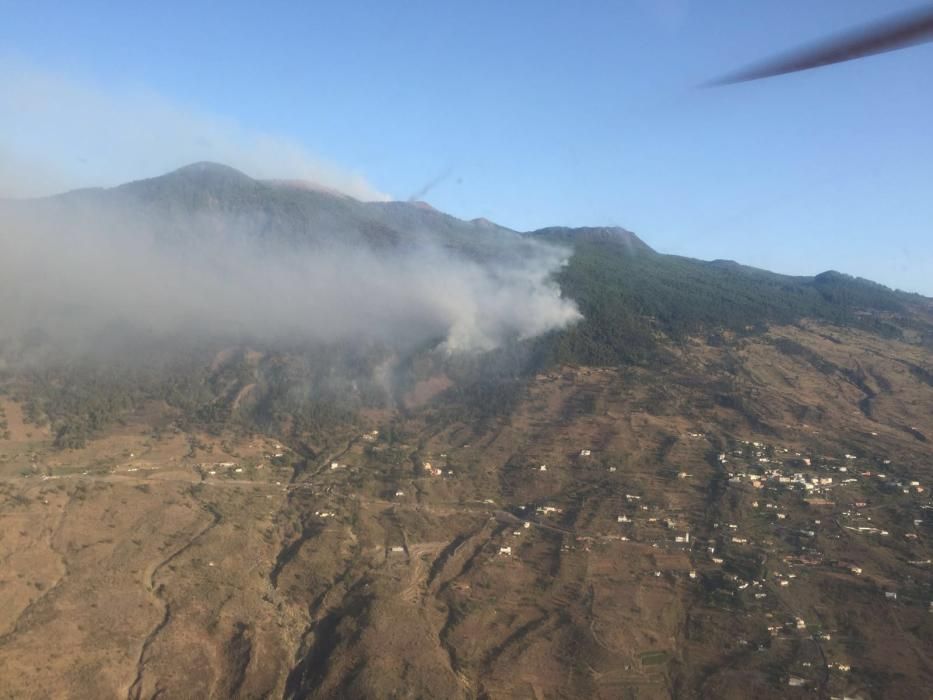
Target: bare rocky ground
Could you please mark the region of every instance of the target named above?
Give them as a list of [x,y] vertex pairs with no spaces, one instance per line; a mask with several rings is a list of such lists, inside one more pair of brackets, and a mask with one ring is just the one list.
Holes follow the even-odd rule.
[[[333,440],[341,448],[309,458],[267,436],[153,435],[141,418],[77,451],[52,452],[47,434],[23,422],[18,404],[0,397],[10,432],[0,447],[0,696],[18,698],[569,698],[926,697],[933,686],[933,545],[933,450],[933,360],[925,349],[850,330],[807,324],[774,329],[764,337],[685,343],[668,370],[563,368],[535,378],[513,413],[482,426],[445,420],[431,401],[405,414],[396,443],[355,430]],[[748,474],[774,468],[834,479],[818,496],[772,480],[757,489]]]

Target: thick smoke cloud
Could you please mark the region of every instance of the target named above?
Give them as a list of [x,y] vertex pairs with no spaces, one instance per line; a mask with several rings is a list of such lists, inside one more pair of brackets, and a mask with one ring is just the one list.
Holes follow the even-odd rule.
[[0,215],[0,345],[37,335],[68,353],[97,353],[105,339],[122,336],[189,339],[244,339],[257,342],[380,343],[401,349],[435,345],[451,352],[488,350],[514,338],[528,338],[572,323],[579,315],[574,305],[562,297],[551,277],[565,259],[566,251],[514,237],[490,263],[446,250],[428,239],[378,251],[357,245],[349,247],[336,240],[308,247],[256,237],[252,231],[214,225],[210,219],[186,221],[183,236],[166,237],[160,226],[139,212],[88,207],[43,210],[32,205],[15,204]]
[[[579,316],[572,302],[562,299],[552,278],[567,252],[507,234],[481,256],[452,250],[442,232],[412,231],[396,222],[406,239],[374,248],[359,230],[313,231],[312,242],[301,246],[293,231],[278,232],[263,220],[265,201],[250,200],[248,213],[238,217],[214,217],[210,202],[186,209],[187,190],[183,188],[167,196],[162,210],[127,204],[116,195],[99,199],[94,192],[29,202],[0,202],[0,362],[40,362],[53,348],[56,357],[102,357],[106,350],[147,346],[187,347],[201,341],[240,341],[264,343],[381,344],[395,350],[436,347],[452,352],[488,350],[514,338],[526,338],[569,324]],[[213,160],[239,167],[258,178],[310,181],[313,189],[340,193],[365,202],[389,200],[361,176],[318,159],[290,140],[257,132],[137,89],[110,90],[6,60],[0,61],[0,198],[43,195],[80,186],[113,185],[145,175],[158,175],[190,161]],[[378,214],[360,224],[379,226]],[[278,210],[286,220],[291,210],[287,203]]]

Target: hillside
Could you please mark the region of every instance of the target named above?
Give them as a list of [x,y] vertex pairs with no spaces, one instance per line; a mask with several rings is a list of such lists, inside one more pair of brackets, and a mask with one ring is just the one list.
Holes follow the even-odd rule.
[[[68,231],[66,222],[91,221],[71,236],[84,236],[88,228],[110,226],[119,237],[106,242],[117,247],[141,230],[154,236],[155,246],[179,251],[179,261],[219,256],[245,238],[252,247],[231,265],[252,276],[253,259],[283,249],[289,258],[339,247],[332,264],[359,250],[381,251],[388,274],[375,293],[407,284],[402,255],[413,254],[417,266],[436,264],[422,250],[443,250],[450,256],[483,266],[494,280],[512,274],[511,288],[486,285],[477,295],[524,288],[527,262],[543,258],[534,274],[552,277],[564,298],[578,306],[583,319],[530,338],[509,341],[482,357],[437,353],[441,328],[397,335],[389,317],[385,336],[358,339],[323,336],[305,342],[291,333],[282,340],[267,335],[278,326],[253,322],[258,331],[202,333],[171,325],[160,334],[152,324],[127,334],[132,316],[107,317],[91,337],[63,335],[68,351],[38,365],[22,360],[50,354],[56,332],[76,320],[76,298],[52,307],[59,323],[0,337],[0,363],[7,361],[6,383],[15,387],[27,381],[29,416],[50,425],[61,446],[75,446],[149,400],[165,401],[183,412],[186,421],[214,430],[233,426],[302,433],[314,442],[333,425],[364,409],[394,406],[420,382],[443,376],[451,403],[481,416],[506,408],[527,377],[556,364],[608,366],[662,366],[676,360],[671,351],[692,335],[721,340],[723,334],[760,335],[771,324],[796,324],[807,318],[929,346],[933,339],[931,301],[831,271],[812,277],[790,277],[725,261],[706,262],[657,252],[632,233],[620,228],[552,228],[521,234],[484,221],[463,221],[413,202],[369,203],[291,183],[257,181],[229,167],[201,162],[162,176],[105,190],[82,190],[42,200],[6,203],[21,218],[50,221]],[[240,308],[249,303],[255,281],[231,278],[236,294],[220,289],[222,299],[239,297]],[[269,299],[274,308],[262,309],[263,322],[281,313],[289,324],[300,323],[275,296]],[[459,283],[443,274],[475,276],[475,272],[458,262],[439,277],[440,284]],[[163,268],[143,262],[169,278],[182,263],[170,258]],[[337,289],[319,304],[333,304],[347,293]],[[214,357],[232,357],[221,372]],[[75,356],[70,349],[87,346],[89,354]],[[88,281],[100,287],[109,272]],[[358,315],[356,300],[347,308]],[[435,295],[428,287],[416,294]],[[93,358],[106,356],[104,367]]]
[[[256,429],[203,430],[165,402],[145,402],[98,430],[78,449],[60,449],[46,432],[28,420],[29,396],[0,396],[5,437],[0,437],[0,513],[3,517],[0,635],[0,677],[12,697],[77,696],[147,698],[158,696],[323,698],[339,696],[390,697],[402,685],[418,697],[672,697],[773,698],[843,695],[883,698],[919,698],[933,680],[931,614],[930,438],[933,434],[933,367],[928,349],[858,330],[808,322],[712,343],[691,335],[672,348],[667,368],[559,366],[528,378],[509,401],[481,422],[444,397],[408,410],[364,412],[358,419],[331,420],[320,443],[308,444],[306,423],[285,438]],[[212,381],[236,375],[246,358],[219,360]]]
[[933,342],[933,328],[930,324],[931,299],[895,291],[870,281],[830,271],[809,278],[782,275],[726,261],[708,262],[655,252],[630,232],[618,229],[546,229],[530,234],[551,241],[574,244],[574,254],[558,278],[564,293],[578,302],[586,320],[557,339],[561,361],[604,364],[650,361],[664,351],[655,333],[661,332],[666,340],[675,340],[688,334],[717,333],[726,330],[744,333],[763,330],[769,323],[792,324],[806,318],[863,328],[888,337],[918,336],[926,343]]
[[933,466],[933,301],[833,271],[806,278],[664,254],[623,228],[554,228],[521,234],[485,221],[462,221],[416,203],[366,203],[294,183],[258,181],[221,165],[196,164],[156,179],[0,206],[16,229],[42,238],[41,248],[9,236],[5,314],[0,322],[0,697],[234,698],[422,698],[918,698],[933,684]]
[[429,208],[402,202],[362,202],[347,196],[286,181],[258,181],[228,166],[206,162],[193,164],[161,176],[129,183],[110,189],[82,190],[46,199],[39,204],[66,212],[87,207],[102,207],[109,210],[126,211],[155,222],[166,235],[176,236],[183,232],[194,233],[205,217],[214,225],[279,244],[321,245],[337,240],[347,244],[383,248],[414,243],[420,237],[428,237],[435,243],[453,248],[465,248],[477,254],[504,238],[515,238],[515,232],[499,226],[463,221]]

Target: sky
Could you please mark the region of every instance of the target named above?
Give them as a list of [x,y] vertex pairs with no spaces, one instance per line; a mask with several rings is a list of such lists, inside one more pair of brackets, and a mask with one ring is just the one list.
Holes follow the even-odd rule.
[[0,195],[25,196],[154,176],[196,160],[220,160],[257,177],[303,177],[366,199],[407,199],[414,194],[460,218],[484,217],[522,231],[550,225],[618,225],[634,231],[657,250],[706,259],[724,258],[795,275],[835,269],[933,296],[933,44],[757,82],[706,90],[697,85],[770,56],[923,3],[918,0],[760,0],[629,0],[625,2],[396,2],[344,3],[244,2],[0,2]]

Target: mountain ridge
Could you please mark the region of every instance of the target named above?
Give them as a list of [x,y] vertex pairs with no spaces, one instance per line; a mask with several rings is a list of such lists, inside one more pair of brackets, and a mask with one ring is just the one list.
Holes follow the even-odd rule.
[[[254,179],[239,170],[213,162],[197,162],[156,177],[125,183],[109,189],[78,190],[39,200],[20,201],[17,207],[49,206],[66,210],[80,205],[139,208],[162,229],[182,228],[182,240],[198,233],[189,223],[209,221],[212,230],[245,232],[269,244],[314,247],[332,242],[381,250],[430,244],[487,265],[509,260],[519,264],[533,245],[548,244],[567,251],[567,264],[555,272],[562,294],[578,303],[587,318],[579,325],[564,332],[563,340],[584,330],[603,347],[599,352],[585,354],[588,360],[627,361],[650,354],[656,329],[673,336],[720,328],[739,330],[772,322],[793,322],[808,316],[841,323],[873,324],[877,332],[900,334],[890,322],[893,315],[903,319],[916,309],[929,310],[930,301],[919,295],[896,291],[877,283],[830,270],[813,276],[785,275],[724,260],[707,261],[658,252],[634,233],[621,227],[548,227],[522,233],[483,219],[463,220],[413,201],[361,202],[345,195]],[[923,337],[931,336],[927,321],[919,321]]]
[[[191,188],[203,197],[240,195],[243,191],[273,197],[282,191],[307,195],[306,205],[318,206],[328,212],[335,201],[349,205],[337,213],[345,216],[356,207],[368,213],[363,217],[370,225],[396,229],[407,226],[416,228],[439,227],[446,233],[455,228],[460,236],[464,230],[473,230],[478,233],[519,235],[530,238],[565,244],[587,243],[622,246],[629,254],[660,253],[632,231],[618,226],[551,226],[525,231],[517,231],[483,217],[462,219],[442,211],[425,202],[410,202],[398,200],[383,202],[365,202],[333,189],[298,180],[256,179],[233,167],[210,161],[198,161],[158,176],[131,181],[109,188],[83,188],[32,200],[16,200],[21,202],[79,198],[87,195],[98,196],[110,193],[126,193],[146,201],[157,201],[160,196],[177,197],[180,191]],[[724,269],[757,270],[784,277],[827,282],[845,277],[899,292],[878,282],[830,269],[814,275],[790,275],[752,267],[731,259],[706,260],[686,258]],[[378,213],[387,214],[388,222],[380,222]],[[920,293],[901,292],[924,298]],[[245,204],[256,204],[262,202],[251,200]],[[199,202],[194,199],[190,203],[195,206]]]
[[[130,414],[157,404],[169,407],[178,428],[211,432],[260,430],[303,446],[306,455],[317,455],[337,427],[352,425],[366,415],[403,415],[419,406],[441,423],[453,417],[481,427],[510,414],[536,377],[553,375],[565,368],[593,368],[660,377],[682,364],[689,348],[727,348],[723,362],[738,363],[745,344],[762,344],[774,327],[784,334],[805,331],[811,321],[833,333],[856,333],[867,342],[894,343],[920,356],[933,347],[933,301],[833,271],[813,276],[787,276],[727,261],[705,261],[657,252],[631,231],[618,227],[553,227],[522,233],[482,222],[466,222],[407,202],[365,203],[320,192],[281,188],[211,164],[198,164],[178,172],[105,190],[80,191],[20,206],[73,211],[105,201],[117,208],[140,206],[160,227],[194,221],[186,233],[201,234],[205,220],[223,234],[229,224],[279,248],[273,260],[314,262],[333,236],[314,229],[336,225],[347,234],[338,239],[376,251],[362,273],[348,279],[342,257],[327,258],[331,270],[313,268],[324,284],[308,287],[301,264],[292,285],[278,286],[280,273],[295,273],[288,265],[263,268],[253,247],[233,275],[218,276],[221,310],[234,320],[257,324],[243,333],[210,327],[211,316],[197,317],[198,327],[170,325],[165,333],[136,305],[138,277],[148,275],[149,249],[130,249],[142,262],[114,289],[130,302],[79,345],[52,335],[97,305],[51,294],[60,311],[45,328],[26,325],[20,337],[0,334],[0,381],[29,399],[24,409],[36,424],[47,425],[54,450],[74,449],[92,441]],[[153,306],[173,317],[177,309],[202,308],[205,289],[189,276],[166,298],[159,273]],[[426,240],[458,261],[433,277],[431,268],[447,264],[436,255],[415,257],[414,264],[399,267],[399,250],[416,249]],[[565,257],[548,261],[548,281],[528,271],[525,252],[551,245]],[[495,342],[460,351],[453,341],[486,322],[493,315]],[[343,316],[361,316],[358,328],[391,327],[387,335],[336,335]],[[574,317],[546,315],[543,324],[515,325],[515,320],[543,309],[573,307]],[[835,369],[787,341],[777,348],[811,364],[820,374]],[[324,330],[299,336],[266,332],[268,316],[294,327]],[[98,278],[83,271],[95,303],[107,303]],[[930,366],[911,360],[904,370],[928,383]],[[183,254],[158,270],[174,281],[174,265],[189,263]],[[429,281],[398,297],[396,288],[424,277]],[[416,306],[424,311],[416,318],[390,315]],[[717,389],[731,406],[746,400]],[[868,387],[856,368],[844,377]],[[307,313],[321,307],[340,311],[317,317]],[[310,304],[289,306],[295,296],[310,299]],[[338,305],[349,294],[354,304]],[[80,259],[92,265],[95,253]]]

